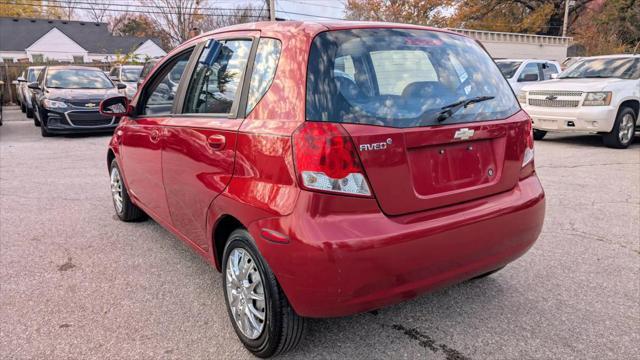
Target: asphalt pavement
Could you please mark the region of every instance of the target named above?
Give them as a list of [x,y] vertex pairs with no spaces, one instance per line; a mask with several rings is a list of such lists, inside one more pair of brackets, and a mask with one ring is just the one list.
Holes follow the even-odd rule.
[[[156,222],[124,223],[117,220],[111,203],[106,163],[107,135],[42,138],[37,128],[16,109],[5,108],[5,123],[0,129],[0,358],[5,359],[239,359],[252,358],[237,339],[225,311],[220,274]],[[640,143],[626,150],[605,149],[598,136],[552,136],[536,143],[536,166],[547,195],[547,213],[543,233],[530,252],[491,277],[458,285],[377,311],[339,319],[310,320],[307,334],[297,349],[282,359],[634,359],[640,355]]]

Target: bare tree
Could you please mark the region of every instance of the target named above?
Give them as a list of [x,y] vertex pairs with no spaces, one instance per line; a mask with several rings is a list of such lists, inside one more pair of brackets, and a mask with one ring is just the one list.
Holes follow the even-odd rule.
[[232,10],[218,10],[204,14],[199,28],[204,31],[208,31],[216,29],[220,27],[228,26],[243,23],[268,20],[269,15],[263,4],[261,8],[248,3],[246,5],[238,6]]
[[169,37],[173,45],[177,45],[183,42],[189,38],[189,34],[192,29],[197,28],[203,17],[201,11],[203,0],[140,0],[145,5],[152,6],[157,10],[148,14],[158,28],[164,29]]
[[67,20],[71,20],[75,18],[76,12],[75,14],[76,9],[79,5],[79,0],[58,0],[56,1],[52,1],[50,2],[55,2],[57,6],[59,6],[60,9],[62,13],[62,18]]
[[108,1],[104,0],[92,0],[90,4],[85,4],[89,9],[87,10],[89,15],[93,21],[98,22],[105,22],[108,18],[108,9],[109,5]]

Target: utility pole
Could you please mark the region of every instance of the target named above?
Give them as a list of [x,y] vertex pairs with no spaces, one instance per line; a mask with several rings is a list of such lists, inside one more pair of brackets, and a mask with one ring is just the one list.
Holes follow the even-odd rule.
[[562,36],[566,38],[568,20],[569,8],[569,6],[570,0],[565,0],[565,7],[563,25],[562,32]]
[[275,0],[267,0],[267,4],[269,15],[269,20],[272,21],[276,21],[275,10]]

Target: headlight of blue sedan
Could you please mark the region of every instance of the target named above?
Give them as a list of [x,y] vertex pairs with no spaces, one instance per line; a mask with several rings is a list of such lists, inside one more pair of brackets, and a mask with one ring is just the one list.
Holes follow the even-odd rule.
[[43,101],[43,107],[47,109],[59,109],[66,108],[68,104],[64,103],[64,102],[46,99],[44,100]]

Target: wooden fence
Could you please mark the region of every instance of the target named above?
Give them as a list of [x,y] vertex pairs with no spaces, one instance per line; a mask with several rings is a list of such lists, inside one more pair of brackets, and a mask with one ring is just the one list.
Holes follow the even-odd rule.
[[[0,81],[4,81],[4,85],[0,85],[0,91],[3,95],[4,104],[17,103],[16,86],[11,83],[18,78],[23,71],[30,66],[62,65],[61,63],[38,64],[28,63],[4,63],[4,62],[0,64]],[[75,63],[70,65],[87,66],[99,68],[104,71],[109,71],[114,64],[115,63]]]

